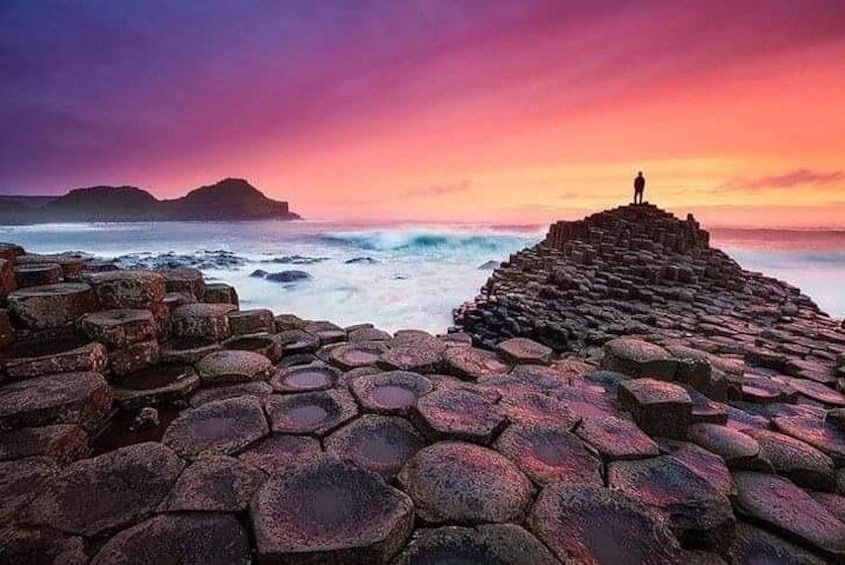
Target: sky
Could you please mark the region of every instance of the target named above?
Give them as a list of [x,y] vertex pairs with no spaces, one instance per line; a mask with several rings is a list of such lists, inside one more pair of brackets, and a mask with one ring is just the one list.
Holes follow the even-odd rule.
[[453,220],[534,223],[574,217],[629,201],[634,173],[645,171],[647,200],[715,226],[845,227],[845,3],[840,0],[691,1],[443,0],[144,0],[0,0],[0,194],[61,194],[76,186],[135,185],[165,199],[225,177],[241,177],[308,218]]

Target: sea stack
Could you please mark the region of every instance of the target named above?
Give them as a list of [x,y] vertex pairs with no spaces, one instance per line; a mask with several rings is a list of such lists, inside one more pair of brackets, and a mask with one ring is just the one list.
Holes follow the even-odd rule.
[[[794,286],[748,271],[709,244],[708,234],[690,217],[683,221],[650,205],[637,204],[554,225],[543,243],[517,253],[495,270],[478,298],[456,309],[455,331],[441,337],[410,329],[390,334],[368,324],[348,327],[261,309],[239,310],[237,292],[223,282],[208,284],[198,270],[105,271],[102,262],[65,254],[40,256],[13,244],[0,244],[0,502],[3,563],[335,563],[412,564],[454,559],[484,563],[669,563],[843,562],[845,550],[845,331]],[[32,284],[41,264],[47,284]]]

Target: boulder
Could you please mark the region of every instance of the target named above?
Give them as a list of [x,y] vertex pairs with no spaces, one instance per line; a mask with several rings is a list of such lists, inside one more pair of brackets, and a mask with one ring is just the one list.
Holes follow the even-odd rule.
[[71,325],[82,315],[95,310],[97,306],[95,294],[89,285],[82,283],[61,283],[59,284],[33,287],[17,290],[9,294],[7,298],[10,312],[15,319],[26,328],[36,330],[55,328]]
[[184,462],[169,449],[161,444],[149,442],[122,448],[100,456],[75,462],[67,467],[45,487],[21,515],[21,521],[27,524],[50,527],[60,531],[88,537],[110,532],[132,524],[152,514],[157,506],[168,493],[184,467]]
[[639,378],[621,382],[618,389],[618,399],[621,406],[630,412],[638,426],[649,435],[683,439],[686,435],[686,431],[692,420],[692,402],[688,393],[680,386],[650,378]]
[[75,424],[90,432],[98,428],[111,411],[112,397],[111,389],[103,377],[99,373],[79,372],[50,375],[10,384],[0,389],[0,430],[6,430],[55,424]]
[[299,270],[286,270],[274,273],[268,273],[264,278],[269,281],[283,283],[295,283],[307,280],[311,280],[313,277],[307,272]]
[[401,548],[410,535],[414,520],[414,507],[407,495],[387,485],[378,474],[335,459],[322,458],[306,464],[301,464],[271,478],[261,487],[250,505],[250,517],[255,535],[258,558],[261,563],[331,563],[344,564],[367,563],[387,563]]
[[512,522],[522,516],[529,504],[534,490],[527,477],[509,460],[495,451],[471,444],[456,442],[441,442],[420,450],[406,464],[399,473],[398,479],[401,486],[412,498],[419,517],[429,523],[458,522],[468,524]]

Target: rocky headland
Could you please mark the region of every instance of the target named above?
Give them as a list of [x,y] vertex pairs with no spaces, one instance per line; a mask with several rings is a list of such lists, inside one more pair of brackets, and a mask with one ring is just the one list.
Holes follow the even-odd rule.
[[278,220],[290,220],[301,218],[290,210],[287,202],[270,199],[244,179],[226,178],[214,184],[194,189],[182,197],[169,200],[159,200],[145,190],[130,186],[100,186],[74,189],[61,197],[25,196],[0,196],[0,223],[120,222],[147,221],[229,221],[273,219]]
[[547,239],[497,267],[479,297],[457,309],[455,330],[441,337],[410,329],[391,334],[369,325],[344,327],[262,309],[240,310],[234,287],[206,282],[198,269],[121,270],[73,255],[34,255],[13,244],[0,244],[0,563],[415,563],[820,563],[845,561],[845,331],[796,288],[745,270],[710,244],[695,219],[680,220],[652,206],[631,206],[552,226]]

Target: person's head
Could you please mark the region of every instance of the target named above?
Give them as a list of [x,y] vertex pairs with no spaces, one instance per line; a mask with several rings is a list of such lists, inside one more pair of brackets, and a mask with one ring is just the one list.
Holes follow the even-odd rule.
[[641,172],[640,170],[637,174],[639,175],[637,176],[641,176],[639,177],[643,176],[642,170]]

